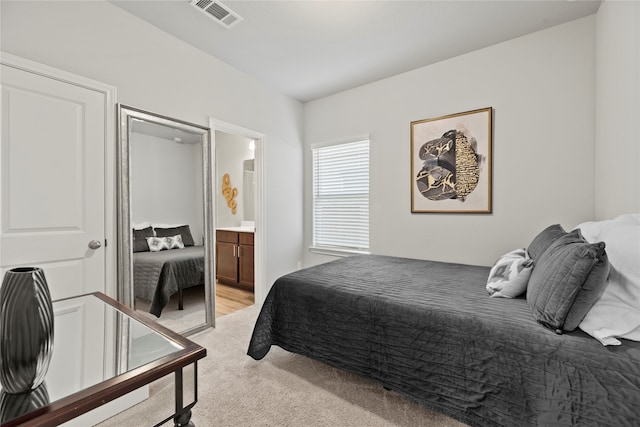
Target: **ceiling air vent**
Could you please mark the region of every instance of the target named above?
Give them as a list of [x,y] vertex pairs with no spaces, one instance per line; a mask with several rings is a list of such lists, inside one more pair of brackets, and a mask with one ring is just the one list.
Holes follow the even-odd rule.
[[190,4],[225,27],[230,28],[241,21],[243,19],[239,15],[217,0],[191,0]]

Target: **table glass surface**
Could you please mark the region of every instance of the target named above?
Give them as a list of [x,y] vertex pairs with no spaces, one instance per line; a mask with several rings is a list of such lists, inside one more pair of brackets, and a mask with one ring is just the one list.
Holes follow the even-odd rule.
[[[14,395],[6,393],[0,388],[0,422],[5,423],[91,386],[102,382],[184,349],[181,345],[127,315],[94,295],[90,294],[53,302],[55,316],[54,321],[53,353],[44,383],[32,392]],[[74,316],[64,316],[79,311],[81,316],[92,319],[93,324],[73,324]],[[118,335],[118,323],[122,332]]]

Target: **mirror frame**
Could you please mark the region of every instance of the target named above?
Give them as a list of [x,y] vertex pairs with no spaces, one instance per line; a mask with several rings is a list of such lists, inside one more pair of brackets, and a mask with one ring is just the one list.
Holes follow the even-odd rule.
[[212,173],[211,130],[207,127],[164,116],[158,114],[117,103],[118,131],[117,157],[118,161],[117,181],[118,231],[118,276],[117,299],[123,304],[135,309],[135,296],[133,282],[131,205],[130,160],[130,149],[133,119],[165,126],[200,135],[202,144],[203,172],[203,204],[205,263],[205,322],[183,331],[175,331],[183,335],[189,335],[211,327],[215,327],[215,276],[213,223],[214,201],[212,195]]

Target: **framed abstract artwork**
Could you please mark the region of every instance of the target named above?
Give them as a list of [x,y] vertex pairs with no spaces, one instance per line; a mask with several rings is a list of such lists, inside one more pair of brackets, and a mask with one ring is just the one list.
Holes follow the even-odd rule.
[[481,109],[411,122],[411,213],[492,213],[492,107]]

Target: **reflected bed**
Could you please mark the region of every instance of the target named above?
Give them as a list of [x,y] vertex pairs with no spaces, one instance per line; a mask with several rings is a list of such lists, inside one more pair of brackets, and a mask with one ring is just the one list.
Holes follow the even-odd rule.
[[179,309],[182,309],[182,290],[190,287],[204,284],[204,246],[190,246],[180,249],[167,250],[156,252],[139,252],[133,253],[133,279],[135,291],[135,297],[151,303],[149,312],[157,317],[161,315],[162,311],[170,299],[171,295],[178,293],[179,301]]

